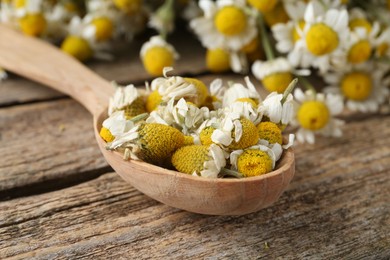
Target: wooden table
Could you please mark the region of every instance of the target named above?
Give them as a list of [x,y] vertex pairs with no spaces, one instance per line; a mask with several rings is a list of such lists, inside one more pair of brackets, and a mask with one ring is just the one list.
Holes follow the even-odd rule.
[[[106,163],[96,145],[93,134],[91,117],[86,110],[71,99],[62,94],[26,80],[13,76],[0,85],[0,258],[37,258],[41,259],[74,258],[177,259],[199,258],[214,259],[242,259],[269,258],[290,259],[305,258],[384,259],[390,256],[390,116],[377,114],[348,116],[343,138],[318,138],[316,145],[296,145],[296,174],[289,188],[273,206],[255,213],[243,216],[207,216],[190,213],[161,204],[145,196],[123,181]],[[139,85],[150,78],[143,70],[138,59],[139,42],[135,42],[130,51],[113,63],[90,63],[90,67],[107,79],[125,83],[135,83]],[[189,37],[184,37],[175,43],[182,56],[176,67],[177,74],[196,76],[207,83],[219,76],[226,80],[243,80],[241,75],[209,75],[203,65],[203,50]]]

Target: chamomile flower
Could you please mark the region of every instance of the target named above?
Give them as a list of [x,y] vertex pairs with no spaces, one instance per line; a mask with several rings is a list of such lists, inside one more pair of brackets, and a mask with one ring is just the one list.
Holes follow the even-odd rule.
[[249,77],[245,77],[246,86],[240,83],[234,83],[225,90],[225,93],[223,99],[223,104],[222,102],[223,107],[227,107],[238,99],[243,98],[248,98],[252,99],[257,103],[261,102],[261,97],[260,95],[253,84],[249,79]]
[[262,145],[256,145],[245,149],[237,150],[232,152],[230,155],[230,161],[232,169],[237,171],[243,175],[243,177],[252,177],[262,175],[272,171],[275,168],[276,162],[281,155],[282,149],[272,149],[266,146]]
[[[152,108],[152,111],[154,108],[150,105],[148,103],[157,104],[157,105],[161,102],[168,102],[171,98],[175,98],[176,101],[184,97],[186,101],[194,103],[197,106],[201,106],[205,101],[208,95],[208,90],[204,83],[197,79],[193,78],[186,78],[178,76],[168,76],[167,73],[173,69],[169,67],[165,67],[163,71],[164,77],[160,77],[155,79],[151,82],[151,87],[153,99],[148,98],[147,102],[148,111]],[[155,99],[160,100],[156,103]]]
[[149,27],[153,28],[158,31],[160,35],[166,35],[174,30],[174,22],[175,14],[173,9],[174,1],[172,0],[167,0],[164,4],[159,7],[150,17],[148,23]]
[[375,56],[380,57],[390,57],[390,27],[387,27],[387,28],[383,30],[375,40],[374,44],[375,48]]
[[[289,124],[292,120],[294,116],[294,102],[292,94],[288,94],[284,101],[284,95],[273,92],[269,94],[259,106],[259,112],[263,113],[264,118],[270,121],[279,125],[285,125]],[[262,120],[265,121],[267,120]]]
[[72,56],[81,61],[85,61],[93,57],[105,60],[109,60],[113,57],[106,52],[109,47],[106,43],[97,43],[86,38],[83,35],[85,27],[85,24],[81,18],[75,15],[69,23],[69,34],[64,40],[61,45],[61,49],[65,52]]
[[200,176],[208,178],[217,178],[222,168],[225,167],[226,163],[225,155],[223,151],[219,146],[213,144],[209,146],[199,145],[195,145],[185,146],[179,149],[173,154],[172,159],[172,163],[175,168],[182,173],[191,174],[195,176]]
[[42,9],[42,0],[30,0],[17,7],[16,14],[19,18],[18,19],[19,25],[22,32],[27,35],[34,36],[40,36],[44,33],[47,24],[46,19],[44,13]]
[[102,42],[112,40],[116,34],[115,25],[116,27],[115,13],[111,12],[107,10],[103,10],[95,13],[88,13],[83,19],[84,24],[85,22],[85,27],[83,31],[83,36],[91,41],[98,42]]
[[299,129],[296,133],[297,140],[300,142],[307,142],[311,144],[315,143],[315,134],[320,134],[324,136],[331,136],[338,137],[342,135],[340,127],[343,125],[343,121],[342,121],[333,117],[343,111],[343,101],[341,95],[327,94],[323,94],[321,93],[317,94],[310,90],[306,91],[305,93],[300,89],[295,89],[294,96],[298,103],[295,122],[294,120],[293,125],[299,126]]
[[319,69],[321,72],[325,72],[329,70],[331,66],[342,66],[343,57],[345,56],[343,49],[343,44],[345,43],[349,33],[348,22],[348,12],[345,10],[330,9],[323,14],[319,16],[315,14],[314,7],[311,2],[306,9],[304,18],[305,25],[299,40],[295,43],[297,46],[288,57],[289,60],[294,67],[299,66],[306,67],[308,66],[307,61],[311,61],[312,66]]
[[177,129],[173,127],[162,124],[154,123],[141,123],[136,125],[127,132],[116,137],[115,140],[107,144],[107,149],[119,149],[117,148],[127,149],[127,153],[131,159],[139,159],[149,163],[162,166],[166,166],[170,164],[170,158],[176,150],[183,146],[184,142],[184,134]]
[[116,111],[120,111],[121,110],[125,112],[125,118],[130,119],[133,117],[146,112],[145,106],[145,102],[144,98],[132,84],[125,87],[119,87],[118,85],[114,94],[109,101],[109,107],[108,114],[110,115]]
[[198,3],[204,12],[204,16],[192,20],[190,23],[191,28],[195,31],[203,45],[208,49],[212,49],[221,48],[233,51],[239,51],[243,46],[247,44],[257,35],[256,22],[255,17],[246,11],[245,0],[240,0],[236,1],[230,0],[219,0],[215,3],[210,0],[203,0]]
[[195,132],[207,117],[208,108],[199,108],[193,104],[188,102],[182,97],[177,103],[173,97],[166,105],[161,105],[155,110],[151,112],[149,116],[146,120],[147,123],[157,123],[169,125],[174,127],[180,130],[187,135]]
[[276,59],[262,62],[263,61],[256,61],[252,66],[252,72],[256,78],[260,80],[265,88],[271,92],[275,91],[279,93],[283,93],[293,79],[292,73],[293,69],[287,59],[281,57]]
[[386,98],[389,94],[389,89],[385,87],[390,81],[390,77],[386,77],[386,71],[377,67],[372,63],[366,63],[358,66],[350,67],[343,71],[336,71],[328,74],[324,79],[330,85],[325,90],[326,92],[335,94],[342,95],[346,101],[346,107],[352,111],[369,112],[374,112],[378,111],[380,105],[385,102]]
[[152,36],[150,40],[144,43],[141,49],[140,54],[141,59],[143,63],[144,67],[148,73],[154,76],[159,76],[163,75],[163,67],[170,67],[174,65],[175,60],[179,58],[178,54],[175,50],[173,46],[166,42],[162,37],[158,36]]
[[127,132],[134,127],[134,122],[126,119],[125,113],[122,109],[122,111],[117,111],[111,114],[107,119],[103,121],[101,130],[100,131],[100,136],[107,142],[112,142],[115,138],[116,137],[121,135]]

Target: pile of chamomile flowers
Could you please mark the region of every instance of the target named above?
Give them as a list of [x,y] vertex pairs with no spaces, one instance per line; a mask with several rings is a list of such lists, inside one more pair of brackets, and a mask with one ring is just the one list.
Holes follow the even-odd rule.
[[230,82],[225,83],[220,79],[214,79],[208,88],[200,79],[167,75],[173,68],[164,68],[163,77],[155,78],[150,84],[146,83],[146,89],[139,89],[132,85],[123,87],[117,86],[114,94],[110,99],[108,113],[108,118],[103,121],[100,133],[101,138],[106,142],[106,148],[122,153],[125,160],[139,160],[162,167],[178,171],[185,174],[210,178],[221,178],[225,177],[238,178],[258,176],[273,171],[284,150],[289,148],[293,143],[295,135],[291,134],[287,138],[283,138],[283,131],[293,118],[294,114],[293,96],[289,93],[296,84],[296,80],[292,81],[289,88],[284,94],[272,93],[263,99],[249,79],[245,77],[245,84]]

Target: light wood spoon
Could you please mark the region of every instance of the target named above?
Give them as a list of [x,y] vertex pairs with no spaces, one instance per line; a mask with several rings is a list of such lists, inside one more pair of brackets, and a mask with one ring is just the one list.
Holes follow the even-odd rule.
[[82,104],[93,116],[94,131],[98,145],[106,160],[121,177],[141,192],[154,199],[170,206],[198,213],[214,215],[242,215],[257,211],[268,206],[277,201],[292,179],[294,174],[294,155],[291,148],[285,151],[275,170],[265,175],[240,179],[210,179],[188,175],[139,161],[124,161],[122,155],[116,152],[112,152],[105,149],[105,142],[100,138],[99,133],[103,120],[107,117],[106,111],[109,98],[115,90],[111,84],[73,58],[65,54],[55,47],[38,39],[21,35],[21,34],[0,24],[0,67],[53,88],[72,97]]

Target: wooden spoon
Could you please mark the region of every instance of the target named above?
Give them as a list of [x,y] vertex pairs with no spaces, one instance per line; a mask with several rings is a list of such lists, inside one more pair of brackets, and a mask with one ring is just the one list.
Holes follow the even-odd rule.
[[241,179],[210,179],[188,175],[139,161],[124,161],[121,154],[105,150],[105,143],[98,134],[103,121],[107,116],[106,112],[109,97],[113,94],[114,90],[113,86],[73,58],[65,54],[55,47],[38,39],[21,35],[21,34],[0,24],[0,67],[46,85],[71,96],[83,105],[93,116],[93,120],[95,136],[100,149],[107,161],[122,178],[144,194],[167,205],[193,212],[214,215],[241,215],[257,211],[270,205],[278,199],[286,188],[294,175],[294,155],[291,148],[284,152],[283,156],[277,164],[276,170],[265,175]]

